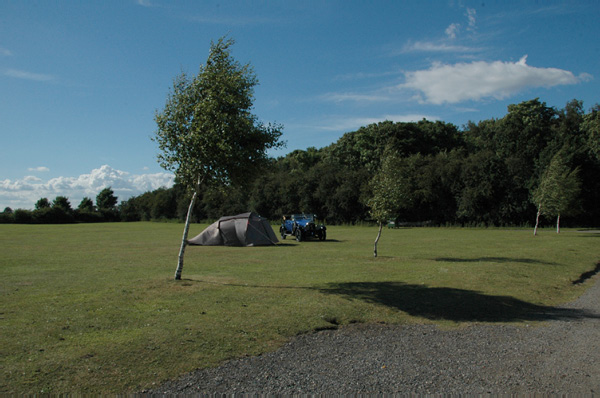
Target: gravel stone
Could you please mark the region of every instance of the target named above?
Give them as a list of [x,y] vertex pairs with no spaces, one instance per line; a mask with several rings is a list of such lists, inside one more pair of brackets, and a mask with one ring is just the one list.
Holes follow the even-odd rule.
[[475,324],[454,330],[442,330],[433,325],[401,325],[357,324],[296,337],[277,351],[260,356],[229,361],[216,368],[197,370],[144,393],[151,394],[250,395],[301,395],[330,394],[342,395],[419,394],[589,394],[600,393],[600,278],[594,276],[593,284],[578,300],[540,315],[540,319],[548,320],[540,327],[514,326],[503,324]]

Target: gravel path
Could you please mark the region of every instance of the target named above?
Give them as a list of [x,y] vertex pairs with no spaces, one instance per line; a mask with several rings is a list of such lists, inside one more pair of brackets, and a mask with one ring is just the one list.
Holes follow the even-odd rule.
[[543,327],[510,326],[497,324],[475,325],[456,330],[441,330],[431,325],[392,326],[384,325],[354,325],[334,330],[299,336],[275,352],[260,356],[230,361],[217,368],[198,370],[145,393],[165,394],[193,393],[210,394],[357,394],[400,393],[434,394],[471,393],[475,394],[500,393],[578,393],[587,394],[600,393],[600,277],[594,277],[595,282],[576,302],[538,314],[548,322]]

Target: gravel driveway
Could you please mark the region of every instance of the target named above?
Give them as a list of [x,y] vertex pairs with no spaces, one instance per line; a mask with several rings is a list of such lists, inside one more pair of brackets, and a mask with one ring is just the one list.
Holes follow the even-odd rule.
[[297,337],[275,352],[256,357],[230,361],[217,368],[198,370],[146,393],[261,394],[328,394],[431,393],[435,394],[466,393],[480,394],[493,393],[600,393],[600,278],[595,276],[592,286],[576,301],[559,308],[552,308],[537,315],[548,322],[543,327],[511,326],[499,324],[477,324],[456,330],[441,330],[431,325],[392,326],[359,324]]

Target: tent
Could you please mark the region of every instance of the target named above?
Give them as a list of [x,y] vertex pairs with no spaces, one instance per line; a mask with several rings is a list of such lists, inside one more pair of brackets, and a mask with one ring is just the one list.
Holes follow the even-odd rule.
[[254,213],[250,212],[232,216],[226,216],[221,218],[192,239],[188,240],[188,244],[193,245],[218,246],[218,245],[233,246],[246,246],[273,245],[279,242],[268,220]]

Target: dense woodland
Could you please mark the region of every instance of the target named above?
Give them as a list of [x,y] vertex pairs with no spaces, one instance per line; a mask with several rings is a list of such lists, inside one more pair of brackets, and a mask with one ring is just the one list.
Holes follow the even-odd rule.
[[[371,220],[367,203],[373,195],[371,180],[380,171],[382,159],[388,154],[393,153],[396,180],[406,194],[393,213],[400,222],[429,222],[434,225],[505,226],[533,226],[538,208],[536,193],[553,159],[560,158],[571,173],[577,194],[561,211],[561,225],[566,226],[600,226],[600,106],[596,105],[586,112],[581,101],[568,102],[564,109],[555,109],[536,99],[510,106],[505,117],[468,124],[461,129],[448,123],[423,120],[415,123],[379,122],[345,134],[336,142],[326,147],[294,151],[285,156],[270,160],[269,165],[252,180],[241,185],[222,187],[203,187],[194,212],[194,221],[203,221],[252,210],[272,220],[278,220],[282,215],[297,212],[313,212],[330,224],[353,223]],[[185,219],[190,196],[179,184],[171,188],[148,192],[118,203],[109,187],[96,198],[96,205],[87,197],[76,209],[72,209],[67,198],[57,197],[53,203],[42,197],[33,211],[5,209],[0,215],[0,222],[75,222]],[[554,223],[555,214],[542,214],[541,225]]]

